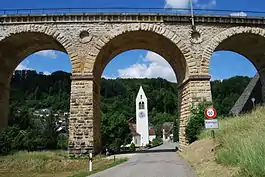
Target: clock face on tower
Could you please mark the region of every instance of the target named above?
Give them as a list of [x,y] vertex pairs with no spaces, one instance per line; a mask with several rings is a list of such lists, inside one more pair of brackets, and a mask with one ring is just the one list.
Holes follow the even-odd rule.
[[139,116],[140,118],[144,118],[145,117],[145,113],[141,111],[140,113],[139,111]]

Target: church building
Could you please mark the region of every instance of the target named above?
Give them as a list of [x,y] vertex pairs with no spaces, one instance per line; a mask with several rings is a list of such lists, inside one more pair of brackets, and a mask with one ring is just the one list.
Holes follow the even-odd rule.
[[145,146],[155,138],[155,133],[154,129],[149,127],[148,116],[148,109],[147,98],[141,85],[136,98],[136,125],[131,123],[130,124],[131,129],[133,138],[132,143],[139,147],[141,146]]

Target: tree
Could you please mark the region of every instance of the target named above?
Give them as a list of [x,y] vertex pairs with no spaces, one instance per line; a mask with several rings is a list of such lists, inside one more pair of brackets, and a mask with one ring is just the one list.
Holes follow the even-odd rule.
[[204,121],[205,117],[204,112],[205,108],[206,108],[211,105],[211,103],[203,102],[196,105],[191,108],[191,116],[190,116],[188,124],[187,123],[186,133],[189,143],[191,143],[197,140],[200,133],[204,128]]
[[[65,112],[69,111],[70,92],[71,85],[70,78],[71,74],[61,71],[55,72],[48,76],[39,74],[34,71],[28,72],[15,72],[11,79],[10,104],[10,110],[9,125],[14,133],[17,127],[17,132],[12,134],[7,140],[12,142],[1,143],[4,144],[10,144],[11,149],[22,150],[28,149],[32,150],[46,148],[65,147],[66,142],[64,137],[58,136],[54,126],[55,118],[50,117],[46,120],[33,116],[32,112],[38,109],[51,107],[54,112]],[[130,131],[127,122],[130,119],[135,120],[135,98],[138,92],[140,85],[142,85],[147,96],[148,100],[149,122],[155,129],[157,136],[161,136],[162,125],[166,122],[174,122],[174,127],[173,134],[177,136],[178,130],[178,121],[176,121],[178,110],[178,97],[176,83],[171,83],[161,78],[155,79],[120,79],[112,80],[102,79],[100,92],[101,96],[102,126],[101,128],[103,145],[111,146],[118,149],[120,144],[130,143]],[[213,102],[214,107],[217,109],[218,115],[227,115],[229,111],[244,89],[249,82],[251,78],[247,77],[237,76],[221,81],[211,81]],[[200,127],[194,128],[191,134],[196,134]],[[196,119],[200,126],[202,122]],[[192,141],[197,138],[193,136]],[[191,125],[196,127],[196,124]]]
[[57,147],[57,142],[59,134],[57,131],[56,123],[56,119],[53,115],[52,112],[45,120],[44,125],[45,129],[43,133],[43,139],[44,139],[46,143],[45,142],[45,147],[49,149],[56,149]]
[[102,117],[101,132],[102,136],[102,140],[103,146],[120,151],[120,149],[121,145],[125,145],[130,143],[132,139],[131,134],[131,132],[127,121],[125,116],[116,111],[112,116],[108,117],[106,117],[108,116],[103,114]]

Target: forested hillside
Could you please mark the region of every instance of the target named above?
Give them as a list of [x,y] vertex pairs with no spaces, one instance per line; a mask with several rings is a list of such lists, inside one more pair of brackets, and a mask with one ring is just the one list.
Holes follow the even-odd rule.
[[[178,118],[178,105],[177,88],[175,83],[171,83],[161,78],[155,79],[120,79],[110,80],[102,79],[101,88],[101,102],[102,126],[101,128],[103,145],[112,146],[119,146],[122,144],[130,142],[130,131],[127,122],[130,119],[135,119],[135,99],[140,86],[142,85],[148,99],[149,121],[151,125],[155,128],[157,134],[160,134],[161,127],[164,122],[172,122]],[[49,140],[56,135],[50,133],[49,137],[46,131],[40,132],[40,125],[45,131],[45,127],[54,127],[51,122],[56,118],[50,118],[43,125],[35,122],[42,122],[42,120],[33,116],[31,113],[40,108],[50,108],[54,113],[61,112],[69,112],[70,78],[71,74],[61,71],[55,72],[50,75],[39,74],[34,71],[20,72],[22,71],[16,71],[12,78],[11,84],[10,101],[10,112],[9,125],[11,128],[16,126],[13,133],[15,135],[22,131],[27,132],[22,134],[32,138],[27,145],[32,145],[31,149],[46,148],[59,148],[63,146],[56,139],[48,145],[40,142]],[[249,82],[251,78],[238,76],[225,80],[212,82],[212,93],[214,105],[218,111],[218,115],[226,115],[229,111],[244,89]],[[18,149],[28,149],[26,145],[11,145],[13,142],[7,146],[14,146]],[[5,139],[5,134],[2,134],[0,138]],[[36,142],[34,136],[40,139]],[[50,145],[53,143],[58,143],[55,145]],[[46,140],[42,139],[46,136]],[[36,146],[33,146],[35,141]]]
[[[127,118],[131,118],[135,117],[135,99],[140,86],[142,85],[148,99],[148,106],[150,117],[154,117],[158,113],[165,113],[175,115],[177,114],[177,91],[176,84],[167,81],[164,79],[159,78],[155,79],[120,79],[110,80],[102,79],[101,84],[101,109],[103,113],[112,112],[114,110],[124,114]],[[71,74],[61,71],[55,72],[48,76],[36,73],[35,71],[29,71],[26,73],[17,72],[13,75],[11,83],[10,104],[19,107],[23,106],[24,107],[36,109],[50,107],[54,110],[69,111],[70,79]],[[237,76],[226,80],[220,81],[218,80],[211,82],[212,88],[212,95],[214,104],[218,111],[219,115],[223,115],[227,114],[231,108],[251,79],[250,77]]]

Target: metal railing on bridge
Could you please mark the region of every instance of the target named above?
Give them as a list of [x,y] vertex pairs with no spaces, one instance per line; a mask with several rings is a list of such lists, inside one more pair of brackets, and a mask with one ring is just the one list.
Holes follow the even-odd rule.
[[[42,15],[44,14],[57,15],[84,14],[118,14],[122,15],[131,14],[145,14],[168,15],[189,15],[191,14],[191,10],[186,8],[187,9],[175,8],[41,8],[37,9],[0,9],[0,14],[1,16],[6,15]],[[232,10],[207,9],[194,9],[194,14],[197,15],[209,15],[224,16],[228,16],[245,17],[243,18],[252,17],[265,17],[265,12],[257,11]]]

